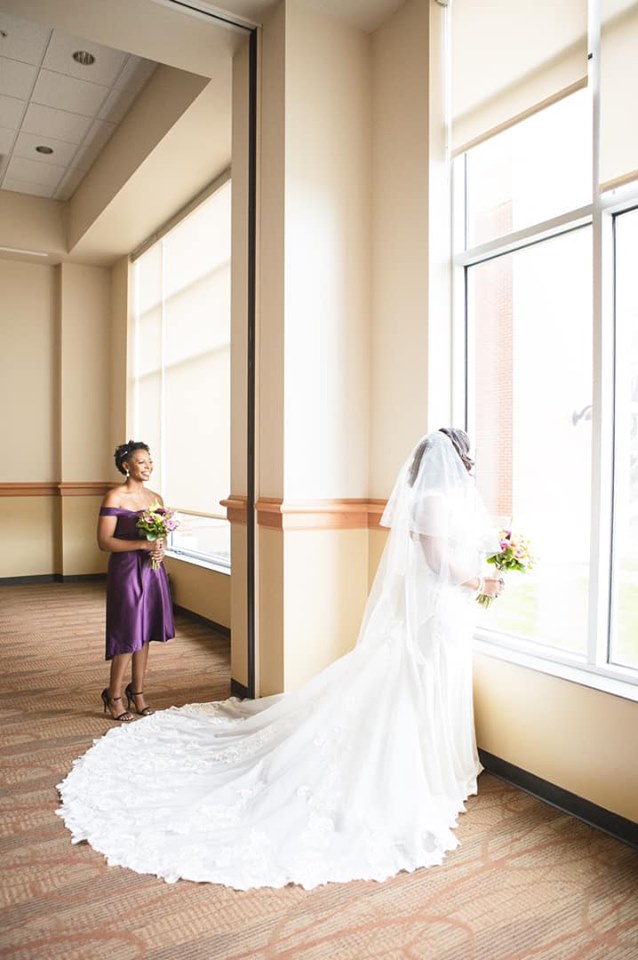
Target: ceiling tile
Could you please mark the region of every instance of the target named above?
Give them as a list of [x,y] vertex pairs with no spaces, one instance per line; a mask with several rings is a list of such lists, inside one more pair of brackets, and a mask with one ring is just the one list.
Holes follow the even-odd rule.
[[[126,53],[82,39],[54,32],[43,63],[44,68],[72,77],[86,81],[103,84],[109,86],[113,84],[128,58]],[[73,60],[73,53],[79,50],[86,51],[95,56],[95,62],[91,65],[82,65]]]
[[6,33],[6,37],[0,38],[0,55],[12,59],[39,66],[45,53],[52,31],[49,27],[15,17],[0,11],[0,30]]
[[0,127],[0,155],[5,155],[11,150],[16,136],[16,131],[4,127]]
[[18,158],[14,156],[9,163],[6,174],[6,179],[17,180],[27,183],[32,183],[55,188],[65,171],[65,167],[52,164],[42,163],[28,159]]
[[[153,62],[4,14],[0,12],[0,40],[0,189],[66,200],[73,194],[156,67]],[[78,48],[94,54],[94,65],[83,66],[72,59]],[[49,155],[35,152],[39,145],[51,147],[54,152]]]
[[110,138],[115,129],[116,124],[104,121],[96,120],[92,125],[86,138],[83,145],[88,147],[92,147],[100,149]]
[[54,194],[55,187],[23,181],[12,178],[3,180],[2,188],[9,191],[45,197],[50,197]]
[[67,110],[67,111],[89,117],[96,115],[109,92],[106,86],[72,78],[47,70],[41,70],[39,74],[33,94],[33,101],[39,104]]
[[[38,162],[52,164],[66,167],[72,160],[78,149],[77,145],[57,140],[49,137],[44,138],[40,135],[22,132],[17,137],[14,150],[14,156],[34,160]],[[55,151],[51,154],[39,154],[36,150],[37,145],[45,145],[50,147]]]
[[0,126],[16,130],[20,125],[25,109],[26,103],[22,100],[8,96],[0,95]]
[[117,124],[122,120],[136,96],[136,91],[127,89],[113,89],[104,102],[98,116],[99,119],[112,122]]
[[16,60],[0,57],[0,89],[4,95],[25,100],[29,98],[38,72],[38,67]]
[[85,170],[77,168],[69,171],[60,183],[54,194],[55,198],[64,201],[69,200],[83,179],[86,174]]
[[97,146],[81,147],[75,155],[71,164],[71,168],[80,170],[85,174],[90,168],[99,154],[102,146]]
[[[92,123],[91,119],[66,111],[31,103],[28,107],[22,127],[23,131],[57,139],[71,143],[78,144],[82,142]],[[2,114],[2,106],[0,102],[0,117]]]
[[129,87],[133,88],[136,92],[140,90],[157,67],[155,62],[132,56],[130,56],[123,69],[117,78],[114,84],[115,88]]

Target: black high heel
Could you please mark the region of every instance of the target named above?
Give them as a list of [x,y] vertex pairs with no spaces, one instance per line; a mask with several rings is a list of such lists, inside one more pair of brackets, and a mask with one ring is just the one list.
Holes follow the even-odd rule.
[[[114,702],[121,701],[123,697],[111,698],[110,696],[108,688],[107,688],[102,691],[101,696],[104,706],[104,713],[110,710],[111,703]],[[117,716],[110,715],[112,720],[119,722],[131,722],[135,719],[127,709]]]
[[132,703],[134,712],[141,716],[150,716],[156,712],[149,707],[145,707],[142,711],[138,710],[135,701],[135,696],[143,696],[143,691],[137,692],[133,691],[132,683],[127,685],[125,692],[127,700],[127,708],[130,712]]

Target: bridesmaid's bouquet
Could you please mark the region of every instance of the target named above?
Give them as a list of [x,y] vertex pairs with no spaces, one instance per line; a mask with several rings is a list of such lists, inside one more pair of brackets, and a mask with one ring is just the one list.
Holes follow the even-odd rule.
[[[156,502],[146,509],[137,520],[137,527],[147,540],[154,541],[161,539],[166,539],[169,533],[177,528],[179,522],[176,518],[173,510],[163,507],[160,503]],[[158,570],[162,561],[151,559],[151,566],[152,570]]]
[[[501,551],[486,558],[486,562],[495,566],[499,572],[514,570],[522,572],[528,572],[533,568],[535,559],[530,547],[530,542],[519,534],[503,528],[499,533]],[[477,598],[477,602],[484,607],[489,607],[494,598],[481,593]]]

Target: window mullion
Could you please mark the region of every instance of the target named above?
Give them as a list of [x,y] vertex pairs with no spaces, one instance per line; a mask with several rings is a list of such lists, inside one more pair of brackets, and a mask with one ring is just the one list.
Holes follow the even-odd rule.
[[589,624],[587,653],[590,664],[601,666],[608,662],[610,615],[611,514],[612,500],[613,411],[611,403],[613,388],[610,349],[611,323],[603,323],[609,312],[608,280],[614,266],[604,258],[611,253],[605,233],[610,218],[604,218],[599,189],[600,145],[600,0],[589,0],[589,87],[592,100],[592,222],[593,232],[592,255],[592,324],[593,346],[592,397],[591,530],[589,610]]

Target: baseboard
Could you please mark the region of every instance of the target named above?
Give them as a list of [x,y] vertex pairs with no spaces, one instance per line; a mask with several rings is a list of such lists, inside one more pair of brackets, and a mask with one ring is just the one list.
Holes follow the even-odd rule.
[[210,619],[200,615],[180,605],[174,604],[174,611],[208,627],[228,639],[230,639],[231,633],[230,629]]
[[240,699],[249,699],[249,692],[248,688],[233,678],[231,678],[231,684],[230,689],[231,695]]
[[96,581],[103,581],[107,578],[105,573],[98,573],[94,574],[64,575],[56,574],[34,575],[0,578],[0,586],[9,585],[19,585],[45,583],[66,583]]
[[638,824],[597,805],[483,750],[479,750],[479,757],[486,771],[560,810],[604,832],[634,848],[638,848]]
[[104,573],[69,575],[54,575],[55,582],[67,583],[84,582],[106,582],[106,573]]

